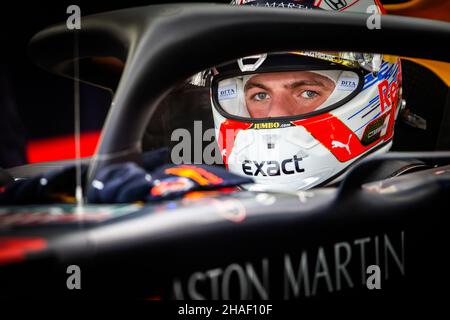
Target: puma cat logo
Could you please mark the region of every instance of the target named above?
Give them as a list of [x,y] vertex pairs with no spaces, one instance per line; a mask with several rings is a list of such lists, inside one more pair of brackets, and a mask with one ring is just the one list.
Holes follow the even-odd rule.
[[332,148],[345,148],[349,154],[350,156],[351,154],[351,152],[349,146],[350,140],[352,136],[351,133],[348,138],[348,140],[347,144],[345,144],[339,141],[333,140],[332,143]]

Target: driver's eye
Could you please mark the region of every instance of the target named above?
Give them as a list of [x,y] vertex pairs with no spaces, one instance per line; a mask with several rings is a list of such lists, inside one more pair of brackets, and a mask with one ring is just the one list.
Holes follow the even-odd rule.
[[308,99],[311,99],[316,97],[317,95],[318,97],[318,93],[314,91],[310,90],[305,90],[305,91],[301,93],[301,97]]
[[254,100],[259,101],[265,100],[269,98],[269,95],[268,94],[264,92],[260,92],[260,93],[255,94],[253,97]]

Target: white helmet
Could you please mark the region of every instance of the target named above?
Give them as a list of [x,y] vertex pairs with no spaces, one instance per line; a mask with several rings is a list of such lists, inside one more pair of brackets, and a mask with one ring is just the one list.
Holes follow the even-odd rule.
[[[253,177],[256,183],[252,189],[279,189],[302,190],[337,180],[353,162],[369,153],[386,152],[392,145],[393,130],[401,95],[401,67],[399,58],[372,54],[340,52],[315,52],[299,51],[262,54],[243,58],[216,67],[210,72],[211,100],[217,140],[226,167],[234,173]],[[268,1],[238,1],[239,3],[256,5]],[[294,1],[297,5],[311,3],[315,1]],[[269,1],[277,4],[282,1]]]

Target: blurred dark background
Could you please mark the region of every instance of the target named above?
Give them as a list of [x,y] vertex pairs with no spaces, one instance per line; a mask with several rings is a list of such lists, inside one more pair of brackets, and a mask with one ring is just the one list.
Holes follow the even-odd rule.
[[[74,128],[73,103],[73,82],[42,70],[33,64],[27,54],[27,44],[32,36],[49,25],[65,21],[69,15],[65,12],[69,5],[76,4],[81,7],[81,16],[117,9],[161,3],[178,2],[181,6],[183,1],[120,0],[110,1],[44,1],[25,2],[17,1],[0,4],[0,34],[1,38],[0,53],[0,167],[6,168],[33,162],[74,158],[73,136]],[[82,156],[88,156],[93,152],[112,98],[110,92],[94,87],[81,84],[80,92],[81,102]],[[383,4],[404,2],[404,0],[383,0]],[[195,2],[210,2],[227,3],[230,1],[200,1]],[[420,69],[415,77],[421,79]],[[406,130],[406,140],[410,133]],[[413,143],[417,143],[417,139],[411,139]],[[438,134],[434,132],[430,139]]]
[[[183,1],[142,1],[138,0],[110,1],[53,1],[46,0],[30,2],[14,1],[0,4],[0,33],[1,37],[0,54],[0,167],[6,168],[32,162],[61,159],[73,157],[73,140],[71,136],[74,131],[73,100],[73,81],[49,73],[35,66],[28,57],[27,50],[28,42],[34,34],[50,25],[65,21],[69,15],[65,12],[69,5],[76,4],[80,7],[82,16],[107,11],[130,7],[161,3],[179,2],[181,6]],[[81,129],[84,134],[82,144],[82,156],[92,153],[111,101],[111,95],[108,91],[82,84],[80,88],[81,106]],[[199,2],[214,2],[212,1],[195,1]],[[225,3],[229,1],[214,1]]]

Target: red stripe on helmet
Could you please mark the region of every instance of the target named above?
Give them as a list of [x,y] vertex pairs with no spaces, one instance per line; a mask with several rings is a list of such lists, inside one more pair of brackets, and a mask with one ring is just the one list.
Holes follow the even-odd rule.
[[[297,126],[302,126],[316,139],[324,146],[341,162],[345,162],[357,157],[379,143],[382,138],[387,139],[387,135],[366,146],[361,143],[357,135],[340,120],[330,113],[326,113],[311,118],[294,121],[292,123]],[[390,121],[389,126],[393,126],[393,121]]]
[[234,146],[235,139],[237,135],[240,130],[246,130],[251,127],[252,123],[248,122],[242,122],[228,119],[223,122],[220,127],[218,145],[225,165],[228,169],[228,157],[231,153]]

